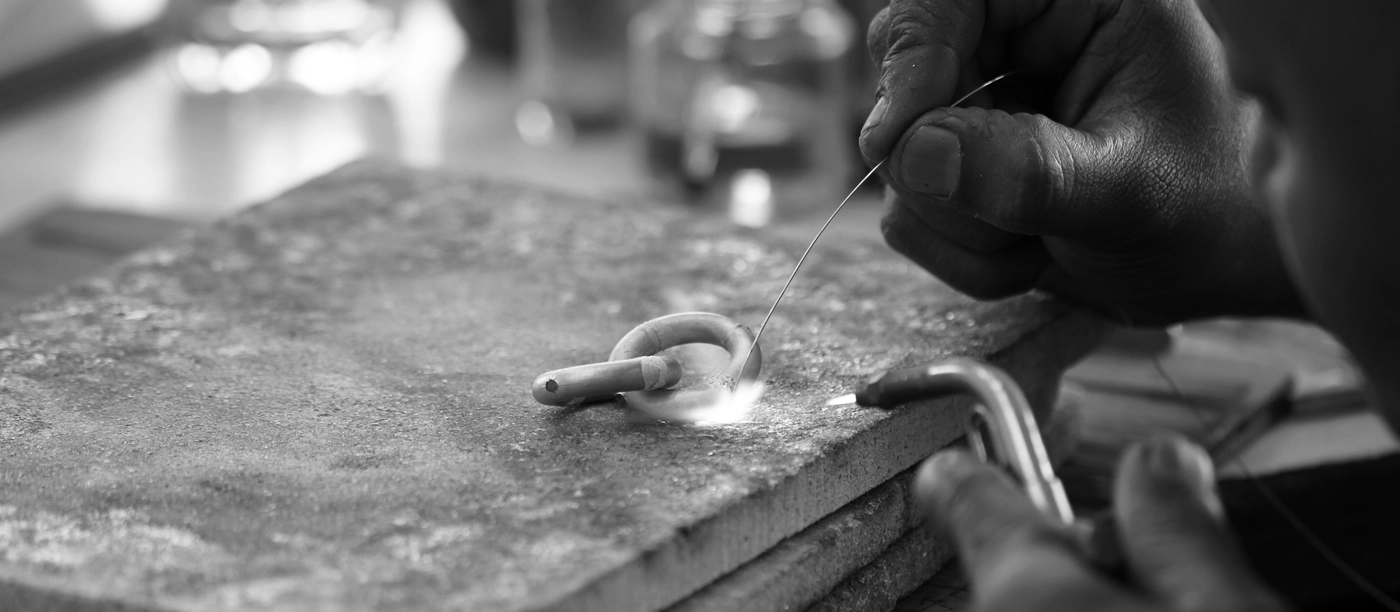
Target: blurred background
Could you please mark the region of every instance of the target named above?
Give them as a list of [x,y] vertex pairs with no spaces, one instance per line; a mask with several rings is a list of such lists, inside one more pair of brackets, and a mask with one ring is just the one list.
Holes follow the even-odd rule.
[[[874,92],[860,34],[876,0],[701,0],[0,0],[0,229],[12,228],[52,206],[119,211],[192,222],[218,218],[360,156],[379,155],[422,167],[450,167],[592,193],[655,193],[693,201],[764,200],[774,208],[828,207],[858,171],[853,136]],[[740,217],[748,224],[763,224],[772,212],[750,210]]]

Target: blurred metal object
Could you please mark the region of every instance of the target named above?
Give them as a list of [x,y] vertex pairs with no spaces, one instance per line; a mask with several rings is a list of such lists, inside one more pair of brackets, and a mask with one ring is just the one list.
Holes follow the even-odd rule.
[[627,26],[639,0],[516,0],[515,12],[518,30],[520,72],[526,100],[516,117],[518,132],[527,143],[538,146],[562,146],[568,144],[576,131],[620,126],[626,107]]
[[761,225],[787,211],[810,211],[813,205],[839,198],[852,181],[851,147],[846,126],[849,103],[848,58],[856,32],[851,17],[832,0],[660,0],[633,19],[630,32],[632,115],[644,134],[647,160],[654,171],[677,180],[695,200],[715,200],[734,209],[732,215],[738,224]]
[[397,1],[383,0],[185,0],[175,3],[170,61],[172,71],[189,90],[204,93],[240,93],[273,86],[290,85],[327,95],[382,90],[394,58]]

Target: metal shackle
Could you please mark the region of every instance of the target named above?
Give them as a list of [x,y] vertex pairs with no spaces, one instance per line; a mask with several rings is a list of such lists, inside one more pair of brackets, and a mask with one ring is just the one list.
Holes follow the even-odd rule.
[[[703,312],[688,312],[663,316],[640,324],[620,339],[605,362],[570,367],[541,374],[532,384],[532,396],[541,404],[561,406],[610,399],[621,393],[630,406],[662,419],[674,419],[698,408],[714,404],[733,392],[739,383],[757,381],[762,365],[762,352],[755,344],[755,336],[751,330],[722,315]],[[692,343],[710,344],[724,348],[730,355],[730,361],[723,370],[695,384],[682,388],[675,388],[682,380],[683,366],[673,358],[657,354],[666,349]]]

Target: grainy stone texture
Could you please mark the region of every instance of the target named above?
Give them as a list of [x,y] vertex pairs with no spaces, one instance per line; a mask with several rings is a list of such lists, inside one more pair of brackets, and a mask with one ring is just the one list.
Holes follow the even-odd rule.
[[850,575],[873,561],[910,529],[914,522],[910,489],[913,470],[903,473],[765,552],[760,556],[670,608],[666,612],[770,612],[805,609],[819,600]]
[[[808,608],[808,612],[863,612],[893,610],[901,598],[913,592],[937,574],[955,555],[952,543],[941,537],[932,525],[922,524],[909,531],[869,564],[852,574],[823,598]],[[948,599],[930,602],[930,607],[936,604],[955,604],[956,593],[948,593]]]
[[877,243],[827,242],[818,249],[764,338],[766,396],[746,420],[728,425],[688,426],[642,421],[617,403],[571,410],[539,406],[530,399],[529,383],[541,371],[603,359],[619,336],[643,320],[678,310],[708,310],[756,325],[807,238],[785,230],[738,231],[719,220],[652,203],[586,201],[528,188],[358,163],[250,211],[136,256],[99,279],[70,287],[0,320],[0,593],[8,603],[53,609],[304,610],[645,610],[671,604],[882,483],[957,435],[966,407],[953,400],[889,412],[823,403],[873,373],[945,356],[1033,352],[1051,375],[1092,341],[1095,325],[1040,297],[979,305],[956,295]]

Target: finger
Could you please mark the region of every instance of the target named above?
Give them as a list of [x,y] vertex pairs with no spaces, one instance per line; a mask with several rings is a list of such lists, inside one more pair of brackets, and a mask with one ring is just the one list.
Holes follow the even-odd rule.
[[891,211],[896,207],[903,207],[908,213],[918,217],[923,224],[943,237],[971,251],[979,253],[994,253],[1024,242],[1029,237],[1003,230],[979,220],[963,211],[954,208],[943,203],[900,193],[892,189],[886,189],[886,210]]
[[[868,162],[873,163],[886,157],[908,124],[921,114],[951,102],[959,79],[960,69],[971,57],[982,30],[984,14],[983,0],[893,0],[886,10],[883,43],[875,41],[870,45],[873,50],[883,47],[885,51],[878,60],[881,70],[879,98],[860,135],[860,149]],[[872,35],[881,33],[872,29]]]
[[953,288],[975,298],[984,300],[997,299],[1025,292],[1033,287],[1050,260],[1048,254],[1038,240],[1030,239],[1021,244],[993,253],[980,253],[969,250],[943,237],[902,206],[896,206],[882,219],[882,230],[887,243],[894,249],[925,269]]
[[948,532],[956,542],[964,568],[974,583],[983,583],[998,577],[1016,565],[1015,561],[1033,549],[1059,557],[1067,564],[1075,564],[1072,542],[1065,531],[1050,522],[1004,472],[978,460],[965,451],[945,450],[925,461],[918,470],[915,483],[915,496],[921,512]]
[[1115,516],[1125,559],[1142,587],[1177,610],[1266,610],[1283,608],[1253,574],[1225,528],[1221,503],[1215,492],[1213,470],[1209,457],[1198,447],[1180,438],[1163,438],[1134,446],[1122,459],[1115,484]]
[[[882,74],[878,100],[861,133],[860,149],[869,163],[885,158],[909,122],[925,112],[950,104],[956,91],[965,91],[982,82],[963,73],[980,61],[987,60],[1000,71],[1014,69],[1034,79],[1053,83],[1069,71],[1099,24],[1114,13],[1118,2],[1090,0],[1053,2],[1049,0],[894,0],[876,17],[867,33],[867,45]],[[984,36],[993,43],[979,48]]]
[[867,31],[867,48],[873,62],[877,67],[881,65],[888,51],[889,6],[879,11],[872,19]]
[[919,118],[900,139],[888,162],[891,183],[896,190],[956,208],[1000,229],[1021,234],[1058,236],[1072,239],[1099,236],[1134,219],[1124,218],[1123,207],[1114,207],[1124,164],[1121,139],[1068,128],[1041,115],[1017,114],[978,108],[937,109]]

